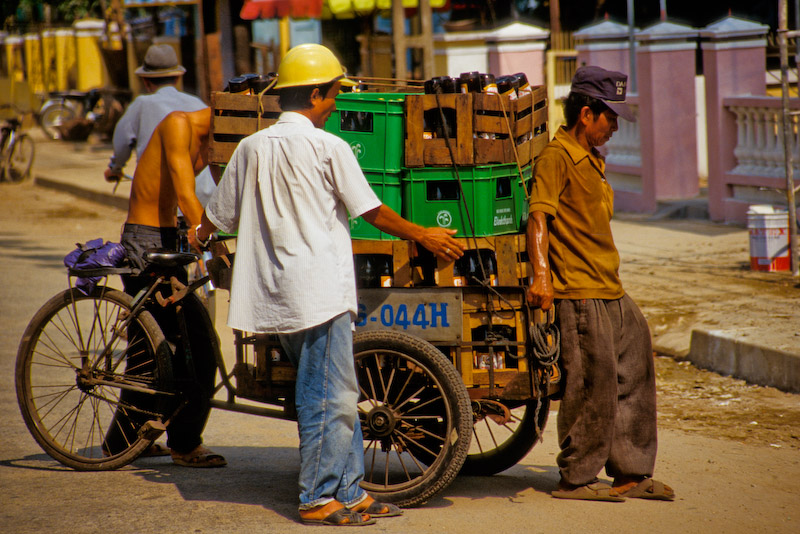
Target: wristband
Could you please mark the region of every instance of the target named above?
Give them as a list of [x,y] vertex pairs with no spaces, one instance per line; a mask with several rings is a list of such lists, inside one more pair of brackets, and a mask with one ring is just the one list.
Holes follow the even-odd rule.
[[205,241],[202,241],[199,237],[198,232],[202,224],[198,224],[195,228],[195,236],[198,243],[201,247],[201,248],[206,249],[208,246],[212,238],[213,237],[211,233],[208,236]]

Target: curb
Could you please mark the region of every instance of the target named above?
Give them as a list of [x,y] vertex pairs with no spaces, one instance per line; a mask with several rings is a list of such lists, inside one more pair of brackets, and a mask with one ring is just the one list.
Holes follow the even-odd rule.
[[745,380],[758,385],[769,386],[791,393],[800,393],[800,356],[784,351],[750,344],[742,340],[742,330],[716,330],[712,331],[692,330],[690,349],[687,359],[699,367]]

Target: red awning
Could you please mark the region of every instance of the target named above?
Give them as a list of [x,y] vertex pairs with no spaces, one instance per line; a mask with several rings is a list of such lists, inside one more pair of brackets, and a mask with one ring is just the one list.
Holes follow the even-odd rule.
[[322,8],[323,0],[246,0],[240,13],[241,18],[247,20],[252,20],[260,18],[280,18],[284,17],[303,18],[320,18],[322,14]]
[[[392,0],[246,0],[239,15],[242,19],[251,20],[262,18],[280,18],[289,16],[295,18],[310,18],[351,17],[355,14],[367,14],[379,10],[387,11],[392,9]],[[449,0],[430,0],[431,7],[435,10],[444,10],[449,9]],[[419,4],[418,0],[403,0],[403,8],[409,9],[417,8]]]

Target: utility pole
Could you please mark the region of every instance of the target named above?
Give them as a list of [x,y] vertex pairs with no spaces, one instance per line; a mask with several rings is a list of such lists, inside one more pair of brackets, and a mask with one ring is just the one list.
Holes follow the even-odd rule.
[[550,26],[551,35],[560,33],[561,29],[560,18],[560,0],[550,0],[549,4]]
[[634,17],[634,0],[627,0],[627,14],[628,30],[629,52],[629,75],[628,82],[629,91],[636,93],[637,89],[636,64],[635,36]]
[[786,191],[788,208],[790,268],[794,277],[800,276],[800,269],[798,269],[798,252],[797,219],[795,200],[795,190],[793,175],[793,132],[789,108],[788,57],[788,0],[779,0],[779,20],[778,31],[780,58],[782,105],[782,115],[784,163],[786,178]]

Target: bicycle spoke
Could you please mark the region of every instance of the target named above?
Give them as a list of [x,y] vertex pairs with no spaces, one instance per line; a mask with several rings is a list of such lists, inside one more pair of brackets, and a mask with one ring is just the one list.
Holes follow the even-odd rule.
[[442,396],[436,396],[426,401],[416,404],[407,410],[406,409],[406,413],[409,413],[415,410],[418,410],[422,408],[431,404],[431,403],[444,400]]

